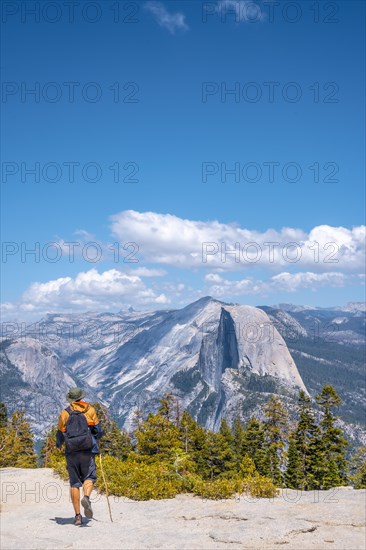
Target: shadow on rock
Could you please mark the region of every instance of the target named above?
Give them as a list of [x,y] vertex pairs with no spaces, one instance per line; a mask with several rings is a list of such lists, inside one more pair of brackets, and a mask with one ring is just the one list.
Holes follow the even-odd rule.
[[[50,521],[54,521],[55,522],[59,525],[73,525],[74,523],[74,517],[68,518],[54,517],[56,518],[50,518]],[[88,522],[89,524],[91,520],[84,517],[82,519],[82,523],[81,527],[87,526]]]

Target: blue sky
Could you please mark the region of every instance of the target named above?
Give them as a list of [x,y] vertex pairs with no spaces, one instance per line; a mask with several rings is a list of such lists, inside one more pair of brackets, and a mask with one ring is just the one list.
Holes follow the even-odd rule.
[[[364,128],[364,2],[296,2],[291,5],[225,0],[216,2],[177,1],[155,2],[81,2],[74,6],[74,22],[62,1],[35,15],[30,12],[35,2],[9,2],[2,14],[2,105],[3,135],[7,138],[2,147],[2,297],[5,318],[37,318],[49,311],[117,310],[132,305],[140,310],[181,306],[208,293],[222,300],[254,305],[287,302],[326,306],[364,299]],[[73,262],[68,242],[75,242]],[[113,256],[116,245],[120,247],[119,258]],[[37,249],[37,254],[26,254],[27,249]]]

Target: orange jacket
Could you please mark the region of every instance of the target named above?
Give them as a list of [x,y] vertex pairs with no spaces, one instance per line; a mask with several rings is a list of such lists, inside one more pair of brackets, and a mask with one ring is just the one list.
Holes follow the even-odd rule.
[[[100,423],[97,417],[96,412],[93,406],[86,402],[82,401],[71,402],[69,406],[73,410],[79,411],[83,412],[87,420],[88,426],[94,426]],[[69,413],[64,409],[60,414],[58,422],[58,428],[61,432],[66,433],[66,425],[69,415]]]

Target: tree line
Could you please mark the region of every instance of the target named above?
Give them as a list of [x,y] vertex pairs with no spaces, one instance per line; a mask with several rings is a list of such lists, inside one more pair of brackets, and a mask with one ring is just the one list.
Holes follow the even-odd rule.
[[[352,483],[355,488],[366,488],[366,448],[359,449],[351,462],[346,460],[347,442],[337,422],[335,410],[342,402],[332,385],[325,385],[315,399],[321,412],[317,415],[310,397],[303,391],[299,391],[296,419],[291,423],[286,408],[278,396],[272,395],[264,406],[262,419],[252,417],[244,424],[238,417],[231,425],[223,418],[218,433],[205,429],[185,410],[181,410],[175,397],[170,393],[161,398],[158,411],[145,416],[140,409],[135,414],[133,430],[129,432],[121,429],[105,407],[99,404],[94,404],[106,435],[100,440],[100,447],[111,492],[135,498],[166,498],[181,492],[190,492],[211,498],[226,497],[245,489],[257,496],[273,496],[278,488],[285,487],[304,490],[324,489]],[[8,420],[5,406],[0,404],[0,466],[35,467],[37,462],[31,430],[23,411],[16,411]],[[41,466],[52,467],[66,477],[64,454],[55,448],[55,436],[57,427],[53,426],[47,434],[40,453]],[[99,489],[104,490],[103,483],[99,480]]]

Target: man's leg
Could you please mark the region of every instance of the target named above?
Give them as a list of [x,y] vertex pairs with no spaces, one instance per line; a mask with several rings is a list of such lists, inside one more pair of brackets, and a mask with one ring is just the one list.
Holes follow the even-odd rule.
[[78,487],[71,487],[70,490],[71,498],[75,513],[75,515],[80,514],[80,491]]
[[90,495],[93,489],[93,481],[89,479],[86,479],[83,484],[84,497],[82,498],[81,503],[84,509],[84,513],[87,518],[90,519],[93,517],[93,512],[90,500]]
[[82,482],[80,478],[80,470],[78,458],[78,453],[67,453],[66,456],[67,469],[68,471],[70,482],[70,493],[71,499],[74,509],[76,515],[80,514],[80,487],[82,486]]
[[81,501],[84,511],[85,516],[90,520],[93,516],[93,512],[90,500],[90,495],[93,489],[93,485],[96,478],[96,471],[95,458],[93,454],[89,452],[83,453],[82,463],[83,465],[83,484],[84,496]]
[[93,481],[90,479],[86,479],[83,484],[83,488],[84,496],[86,496],[90,497],[91,493],[93,489]]

